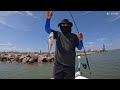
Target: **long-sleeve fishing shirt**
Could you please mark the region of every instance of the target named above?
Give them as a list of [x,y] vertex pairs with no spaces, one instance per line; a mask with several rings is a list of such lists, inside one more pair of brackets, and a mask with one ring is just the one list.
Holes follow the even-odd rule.
[[65,35],[61,32],[54,30],[53,31],[50,27],[50,19],[47,19],[45,25],[45,30],[49,35],[52,31],[54,34],[54,39],[56,39],[56,43],[55,56],[55,62],[60,64],[68,66],[75,67],[75,60],[76,54],[75,50],[76,46],[80,51],[82,48],[82,41],[79,40],[76,34],[70,33],[66,35]]

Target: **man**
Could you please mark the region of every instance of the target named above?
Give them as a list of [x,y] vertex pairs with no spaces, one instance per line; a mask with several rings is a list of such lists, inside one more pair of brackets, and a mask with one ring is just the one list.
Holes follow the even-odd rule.
[[54,77],[52,78],[57,79],[74,79],[75,77],[75,60],[76,54],[75,50],[76,46],[80,51],[82,48],[82,41],[83,37],[82,33],[78,33],[78,36],[70,32],[72,31],[71,27],[74,25],[72,23],[67,20],[69,19],[64,19],[58,24],[58,28],[59,26],[61,31],[62,32],[56,31],[50,28],[50,21],[53,14],[53,12],[47,11],[46,14],[47,19],[46,22],[45,27],[45,31],[50,34],[52,31],[54,34],[54,39],[56,39],[56,44],[55,57],[54,68],[53,73]]

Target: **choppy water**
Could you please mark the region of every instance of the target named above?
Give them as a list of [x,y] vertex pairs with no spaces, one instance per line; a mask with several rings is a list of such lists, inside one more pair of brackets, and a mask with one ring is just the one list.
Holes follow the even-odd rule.
[[[87,77],[91,79],[120,79],[120,50],[112,50],[114,51],[105,52],[92,55],[88,55],[89,62],[91,70],[91,74],[89,74],[89,70],[87,68],[86,70],[82,67],[81,69],[83,76]],[[52,73],[53,67],[53,63],[34,64],[23,64],[0,62],[0,79],[47,79],[51,78],[53,74]],[[83,55],[81,61],[82,63],[86,63],[85,57]]]
[[[112,51],[104,52],[92,55],[88,55],[89,62],[91,70],[91,74],[89,74],[89,70],[88,69],[86,70],[82,68],[83,76],[85,76],[91,79],[120,79],[120,50],[114,50]],[[83,63],[86,61],[84,56],[83,58],[82,56],[82,59],[81,59]]]
[[39,63],[33,64],[25,64],[9,63],[4,62],[0,63],[0,79],[48,79],[52,77],[52,70],[53,64],[51,63],[47,63],[37,64]]

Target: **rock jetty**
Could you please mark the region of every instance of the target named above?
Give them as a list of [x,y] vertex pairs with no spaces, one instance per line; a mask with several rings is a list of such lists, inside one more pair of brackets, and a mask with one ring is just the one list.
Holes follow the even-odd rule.
[[8,53],[0,53],[0,61],[5,61],[9,63],[12,63],[13,62],[26,64],[27,63],[38,63],[49,62],[53,62],[54,60],[54,55],[47,56],[49,55],[45,54],[32,54],[30,53],[22,54]]

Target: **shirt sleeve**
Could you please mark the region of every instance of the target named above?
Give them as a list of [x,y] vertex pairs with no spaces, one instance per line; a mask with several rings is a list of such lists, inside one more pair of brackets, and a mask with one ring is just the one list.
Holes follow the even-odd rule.
[[47,19],[45,25],[45,30],[49,35],[52,31],[52,29],[50,27],[50,19]]
[[54,30],[51,31],[54,33],[54,39],[57,39],[59,35],[59,32]]
[[52,31],[54,35],[54,39],[57,39],[58,35],[59,32],[51,29],[50,26],[50,19],[47,19],[45,25],[45,30],[49,35]]
[[78,40],[77,47],[80,51],[82,48],[83,44],[82,40],[80,40],[82,41]]

